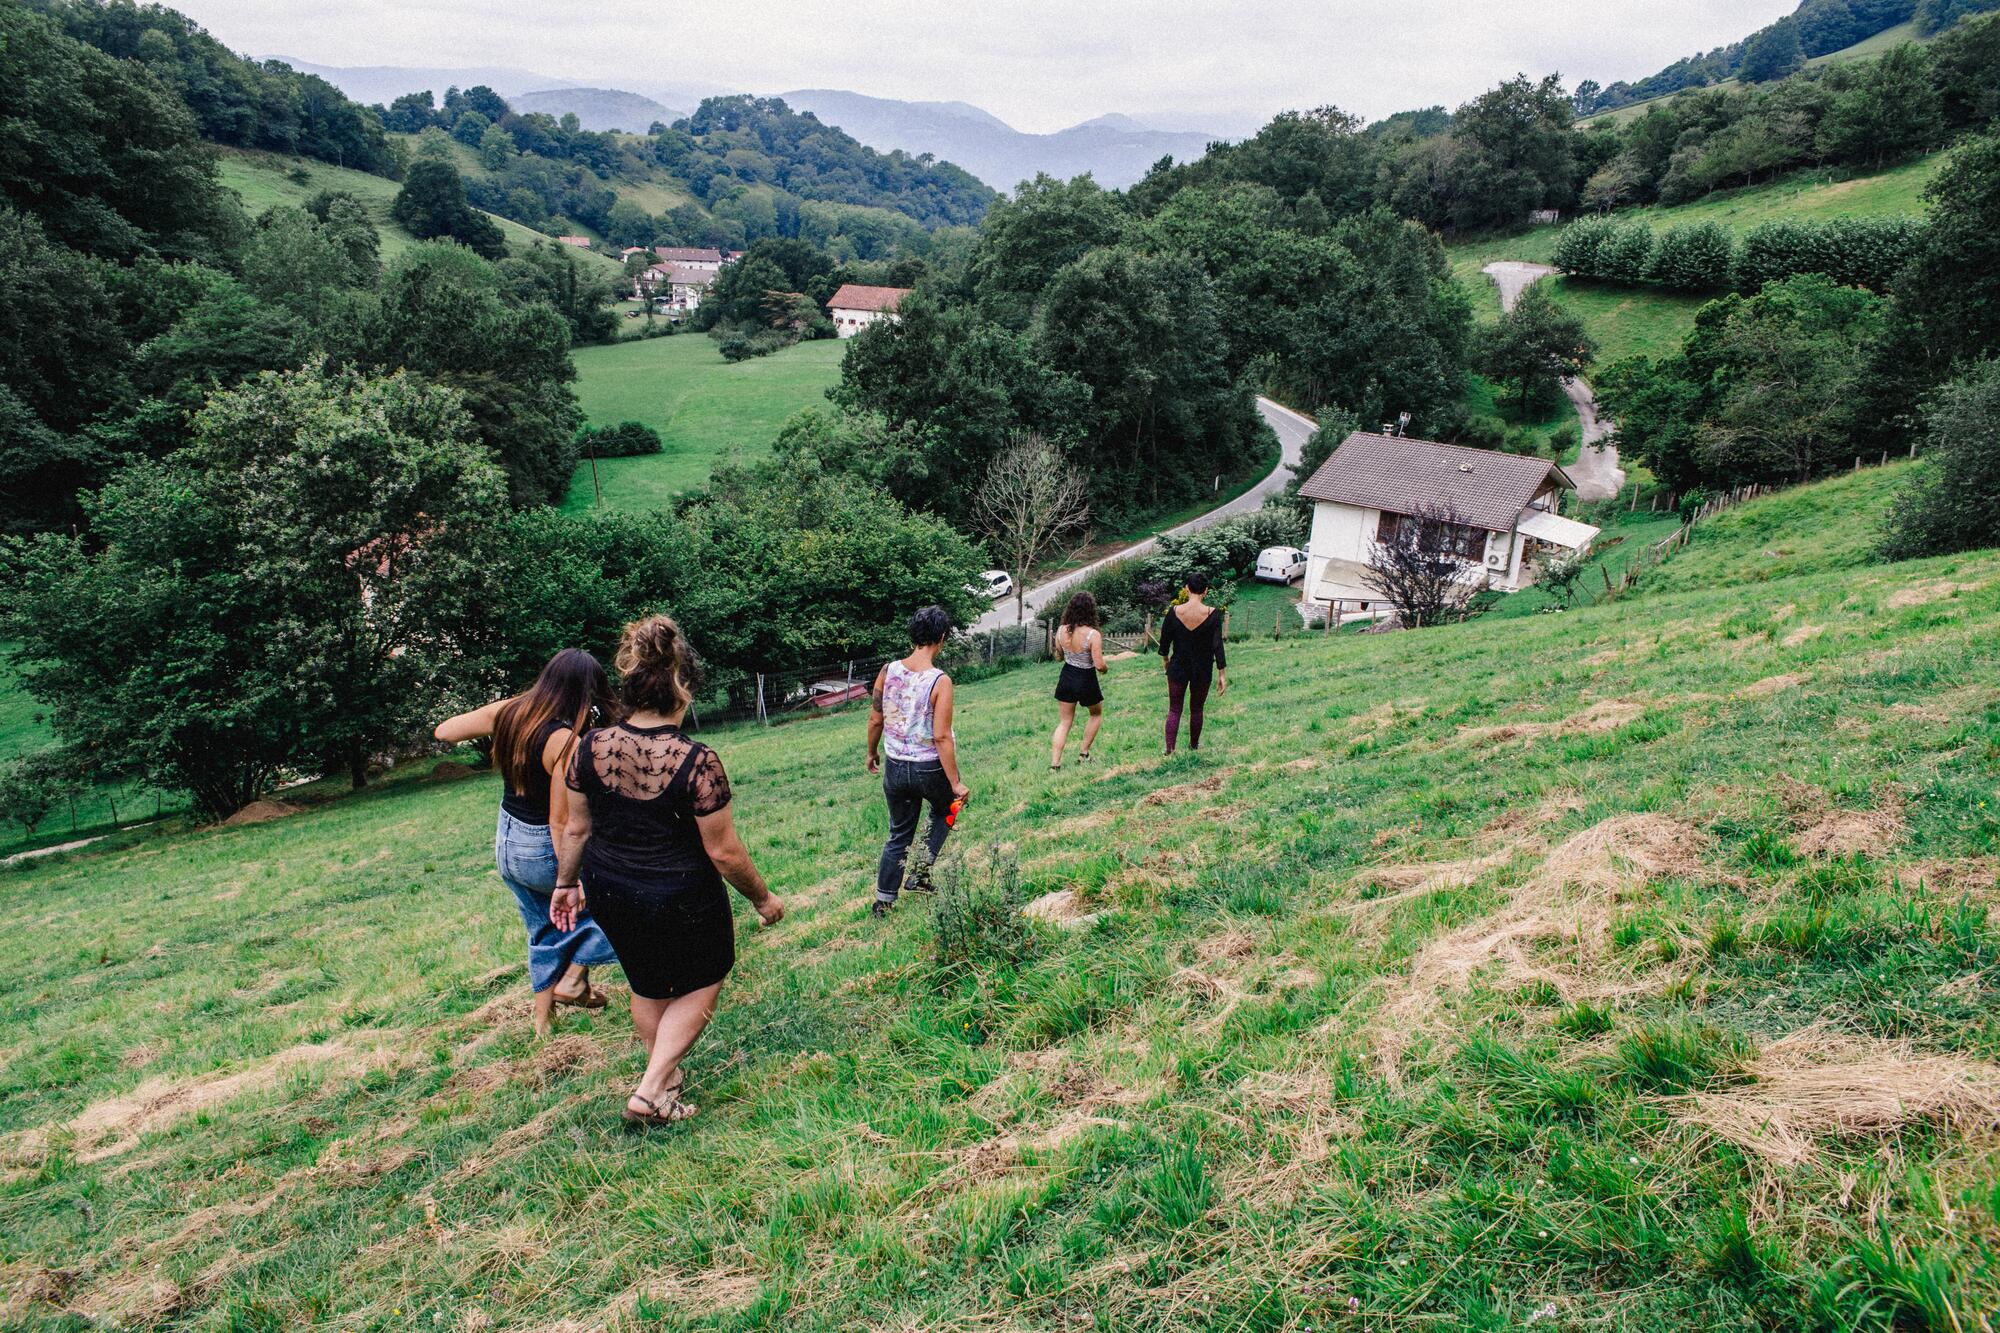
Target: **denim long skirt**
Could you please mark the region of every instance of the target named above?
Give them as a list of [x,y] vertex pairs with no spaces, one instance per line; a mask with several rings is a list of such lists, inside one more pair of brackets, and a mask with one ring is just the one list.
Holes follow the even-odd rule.
[[499,814],[496,836],[496,865],[501,878],[514,895],[528,938],[529,972],[532,990],[542,992],[555,984],[571,964],[594,966],[616,962],[616,954],[603,932],[586,912],[573,930],[561,932],[550,919],[551,899],[557,876],[557,861],[548,827],[519,821],[503,809]]

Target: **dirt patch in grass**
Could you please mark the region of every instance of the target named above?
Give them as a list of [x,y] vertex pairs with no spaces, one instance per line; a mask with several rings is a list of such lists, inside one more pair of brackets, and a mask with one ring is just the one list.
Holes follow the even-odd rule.
[[[354,1074],[386,1062],[390,1057],[384,1049],[359,1047],[342,1040],[291,1047],[244,1069],[181,1080],[158,1078],[146,1080],[130,1093],[94,1103],[59,1128],[70,1136],[80,1162],[98,1161],[130,1149],[144,1134],[165,1128],[179,1120],[269,1087],[290,1075],[306,1069],[319,1069],[338,1074]],[[48,1128],[30,1133],[30,1141],[45,1145],[49,1134]]]
[[1960,1057],[1920,1053],[1908,1044],[1840,1037],[1814,1029],[1785,1037],[1765,1048],[1746,1068],[1750,1083],[1721,1091],[1692,1093],[1668,1100],[1670,1112],[1678,1119],[1782,1166],[1798,1166],[1816,1157],[1823,1141],[1885,1136],[1912,1124],[1928,1124],[1967,1135],[2000,1129],[2000,1067]]
[[239,826],[263,823],[303,813],[307,807],[270,799],[263,799],[248,804],[221,822],[226,826]]
[[1743,687],[1736,692],[1737,697],[1755,699],[1764,698],[1791,690],[1804,683],[1805,676],[1787,673],[1763,678]]
[[456,781],[471,777],[490,770],[478,769],[455,761],[447,760],[435,765],[426,776],[425,780],[435,782]]
[[1952,582],[1947,580],[1927,580],[1905,586],[1890,594],[1884,601],[1884,608],[1892,611],[1918,607],[1951,597],[1959,593],[1974,591],[1983,585]]
[[1922,704],[1899,703],[1890,706],[1888,712],[1895,716],[1906,717],[1925,722],[1939,724],[1948,723],[1953,720],[1950,714],[1934,706]]

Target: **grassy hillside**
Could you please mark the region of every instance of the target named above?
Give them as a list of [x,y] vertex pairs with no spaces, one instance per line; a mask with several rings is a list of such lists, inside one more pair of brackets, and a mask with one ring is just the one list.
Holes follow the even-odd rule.
[[[1741,237],[1765,222],[1783,219],[1821,219],[1842,216],[1921,216],[1924,190],[1947,156],[1940,152],[1877,175],[1836,180],[1825,173],[1805,173],[1760,186],[1717,193],[1678,207],[1652,206],[1621,211],[1618,216],[1646,220],[1657,230],[1698,222],[1716,221]],[[1623,287],[1553,278],[1557,298],[1582,318],[1600,345],[1600,361],[1607,363],[1629,354],[1656,356],[1678,347],[1693,326],[1694,314],[1707,299],[1644,286]],[[1498,292],[1480,270],[1495,259],[1551,264],[1560,227],[1543,226],[1512,237],[1485,238],[1449,247],[1453,270],[1484,318],[1499,317]]]
[[[222,182],[237,192],[252,216],[276,205],[298,205],[323,189],[345,190],[365,202],[381,235],[383,258],[391,258],[414,244],[414,238],[390,218],[389,211],[400,188],[397,181],[304,159],[219,148]],[[518,252],[547,237],[517,223],[489,214],[505,235],[510,250]],[[612,257],[576,252],[590,262],[600,266],[608,276],[622,275],[622,266]]]
[[[2000,1297],[1993,1138],[2000,1037],[1994,869],[2000,846],[2000,552],[1889,568],[1801,562],[1754,582],[1758,515],[1807,503],[1781,496],[1703,534],[1685,568],[1745,580],[1449,631],[1237,644],[1202,754],[1160,759],[1158,668],[1118,663],[1095,769],[1046,771],[1047,669],[965,686],[959,736],[975,799],[948,854],[960,886],[871,923],[865,890],[885,823],[854,714],[713,735],[736,783],[739,825],[791,912],[772,932],[741,929],[741,964],[689,1068],[701,1117],[676,1132],[631,1136],[616,1121],[638,1050],[617,1008],[529,1040],[516,915],[490,870],[491,781],[402,782],[267,825],[174,836],[0,876],[0,901],[37,928],[0,983],[0,1253],[14,1326],[280,1327],[1128,1330],[1974,1328]],[[1018,857],[1021,897],[1069,923],[1013,932],[995,909]],[[1804,551],[1837,536],[1840,514],[1787,534]]]
[[[767,452],[784,420],[801,408],[823,402],[825,390],[836,382],[845,345],[837,340],[812,341],[766,356],[735,363],[724,362],[713,339],[693,333],[575,349],[578,397],[589,422],[601,426],[634,419],[659,429],[667,448],[663,455],[600,461],[597,467],[605,505],[633,509],[663,507],[677,493],[703,483],[719,463],[749,463]],[[571,510],[587,508],[595,501],[588,464],[580,467],[564,505]]]
[[[1927,44],[1935,38],[1921,33],[1915,20],[1893,26],[1843,49],[1808,59],[1804,63],[1806,68],[1818,68],[1855,59],[1876,56],[1905,43]],[[1589,118],[1586,124],[1610,123],[1621,124],[1641,116],[1649,109],[1682,94],[1677,92],[1633,103]],[[1744,86],[1740,80],[1732,78],[1715,85],[1717,89],[1737,91]]]

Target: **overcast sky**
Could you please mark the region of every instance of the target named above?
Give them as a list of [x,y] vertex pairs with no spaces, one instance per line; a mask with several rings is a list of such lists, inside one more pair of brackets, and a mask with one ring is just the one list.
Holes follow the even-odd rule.
[[1109,111],[1179,120],[1229,134],[1256,126],[1277,110],[1333,103],[1370,118],[1413,107],[1458,103],[1516,72],[1613,81],[1649,74],[1680,56],[1735,40],[1796,7],[1796,0],[1132,0],[752,0],[738,5],[608,4],[520,0],[176,0],[175,4],[236,50],[334,65],[515,66],[595,86],[706,84],[764,92],[828,86],[890,98],[972,101],[1022,129],[1048,132]]

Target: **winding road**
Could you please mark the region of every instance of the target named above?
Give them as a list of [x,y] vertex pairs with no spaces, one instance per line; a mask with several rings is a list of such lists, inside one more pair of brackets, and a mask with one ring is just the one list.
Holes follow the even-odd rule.
[[[1026,616],[1031,621],[1043,606],[1108,564],[1146,553],[1154,548],[1160,536],[1176,536],[1194,532],[1235,515],[1258,510],[1268,498],[1283,491],[1301,458],[1303,446],[1318,427],[1313,419],[1261,396],[1257,401],[1258,411],[1279,439],[1282,459],[1272,472],[1240,496],[1185,523],[1058,576],[1029,590],[1025,598]],[[998,602],[970,628],[975,632],[991,631],[1016,624],[1017,602],[1011,597]]]
[[[1583,441],[1576,462],[1563,467],[1576,485],[1580,500],[1604,500],[1616,497],[1625,482],[1625,473],[1618,468],[1619,456],[1615,444],[1609,443],[1615,428],[1599,419],[1596,401],[1588,383],[1580,377],[1565,381],[1564,392],[1578,410]],[[1535,283],[1558,272],[1549,266],[1518,261],[1499,261],[1486,266],[1482,271],[1493,279],[1500,292],[1503,311],[1511,311],[1520,295]]]

